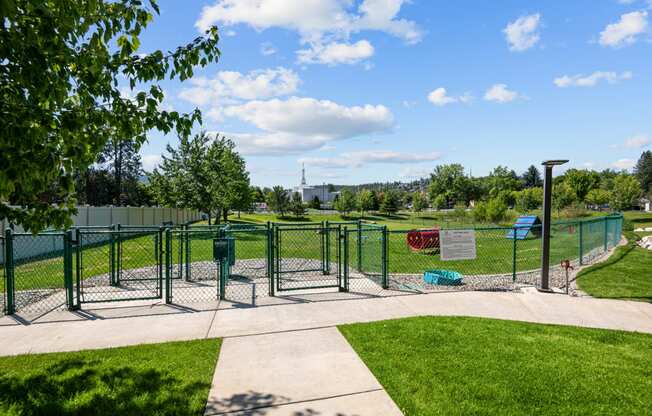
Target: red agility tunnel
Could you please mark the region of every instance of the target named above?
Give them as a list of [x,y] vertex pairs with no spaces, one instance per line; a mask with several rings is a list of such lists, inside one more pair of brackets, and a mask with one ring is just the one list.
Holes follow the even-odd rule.
[[439,241],[439,229],[424,229],[420,230],[413,230],[408,232],[407,237],[407,243],[411,250],[418,250],[439,249],[440,244]]

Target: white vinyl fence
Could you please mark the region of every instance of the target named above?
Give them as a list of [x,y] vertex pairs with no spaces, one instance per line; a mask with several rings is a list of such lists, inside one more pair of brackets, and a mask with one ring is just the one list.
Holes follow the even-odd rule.
[[[201,213],[195,210],[177,208],[155,207],[119,207],[107,206],[103,207],[85,206],[77,206],[78,214],[73,217],[73,227],[122,225],[133,226],[159,226],[164,223],[183,224],[201,220]],[[48,253],[63,251],[63,237],[59,235],[47,235],[43,234],[39,236],[14,239],[14,257],[17,261],[22,258],[30,258]],[[5,234],[5,230],[10,227],[7,221],[0,221],[1,239]],[[14,226],[14,233],[21,233],[25,231],[19,226]],[[0,264],[4,263],[4,250],[0,250]]]

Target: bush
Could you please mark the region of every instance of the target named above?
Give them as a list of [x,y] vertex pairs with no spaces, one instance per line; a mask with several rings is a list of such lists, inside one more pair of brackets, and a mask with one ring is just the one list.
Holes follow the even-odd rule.
[[508,207],[504,200],[500,198],[492,198],[487,202],[485,219],[490,222],[499,222],[505,218]]
[[486,218],[486,203],[484,202],[477,202],[472,212],[472,215],[475,221],[480,222],[484,222]]
[[447,204],[447,200],[444,194],[439,194],[434,198],[433,203],[434,207],[437,209],[443,209],[448,208]]

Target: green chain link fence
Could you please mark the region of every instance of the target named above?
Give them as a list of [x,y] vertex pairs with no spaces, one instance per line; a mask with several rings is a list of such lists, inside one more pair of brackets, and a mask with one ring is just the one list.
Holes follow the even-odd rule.
[[[415,251],[408,243],[408,230],[389,230],[384,226],[359,221],[314,223],[190,225],[157,227],[79,227],[63,232],[46,232],[34,235],[7,231],[0,240],[2,272],[0,281],[2,313],[37,316],[55,309],[76,309],[85,303],[160,299],[168,303],[195,305],[200,303],[213,304],[218,299],[250,305],[278,295],[334,290],[372,295],[453,290],[513,290],[523,285],[539,285],[541,253],[540,225],[533,226],[525,239],[514,239],[515,227],[477,227],[472,229],[475,236],[476,258],[468,260],[442,260],[439,245]],[[623,215],[615,214],[604,217],[554,223],[551,227],[551,287],[562,289],[566,286],[565,277],[559,263],[567,259],[577,266],[598,261],[621,240]],[[462,284],[456,286],[427,284],[423,278],[424,272],[432,269],[456,272],[462,275]],[[228,257],[216,259],[214,249],[218,242],[227,243]]]

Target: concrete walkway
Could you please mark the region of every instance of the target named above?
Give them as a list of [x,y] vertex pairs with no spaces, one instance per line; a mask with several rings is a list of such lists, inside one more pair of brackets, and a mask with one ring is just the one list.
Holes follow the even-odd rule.
[[229,337],[321,328],[347,323],[364,322],[424,315],[470,316],[615,329],[652,333],[652,303],[607,300],[542,293],[533,290],[522,293],[500,292],[462,292],[399,296],[301,303],[293,303],[251,308],[229,308],[199,312],[162,304],[128,307],[115,305],[73,313],[63,311],[49,314],[35,323],[26,325],[7,317],[0,318],[0,355],[69,351],[211,337]]
[[248,308],[225,304],[218,310],[200,312],[168,305],[105,306],[75,313],[65,312],[52,313],[28,325],[6,317],[0,319],[0,355],[78,350],[170,341],[220,337],[224,340],[205,414],[278,415],[385,415],[402,414],[335,327],[340,324],[427,315],[470,316],[615,329],[652,333],[652,304],[647,303],[572,297],[528,290],[522,293],[466,292],[351,299],[338,294],[338,300],[290,303],[278,299],[279,305]]

